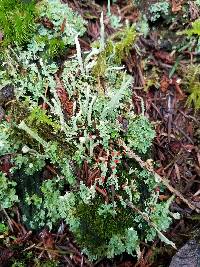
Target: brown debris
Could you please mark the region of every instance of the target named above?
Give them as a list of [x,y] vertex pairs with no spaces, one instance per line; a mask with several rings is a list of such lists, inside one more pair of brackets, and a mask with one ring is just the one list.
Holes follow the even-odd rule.
[[0,248],[0,266],[3,267],[4,267],[8,266],[8,262],[10,258],[14,255],[14,252],[7,248],[1,247]]
[[154,54],[156,59],[160,60],[167,64],[173,64],[174,60],[174,55],[173,57],[170,53],[163,51],[156,51]]
[[162,77],[160,84],[160,88],[163,93],[166,93],[168,89],[170,84],[170,80],[167,76],[167,75],[164,74]]
[[67,92],[63,86],[61,81],[59,77],[57,76],[59,75],[55,75],[56,83],[57,81],[57,86],[56,90],[62,106],[64,110],[68,116],[72,116],[73,114],[73,100],[72,102],[69,98],[69,96]]
[[172,2],[172,12],[176,13],[177,12],[181,11],[184,3],[185,3],[185,0],[171,0]]

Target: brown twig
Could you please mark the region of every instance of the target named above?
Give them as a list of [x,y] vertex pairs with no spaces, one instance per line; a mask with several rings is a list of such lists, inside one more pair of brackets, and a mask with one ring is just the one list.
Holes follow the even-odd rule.
[[[150,226],[154,228],[161,239],[162,240],[163,240],[176,249],[177,249],[175,244],[171,241],[164,235],[163,234],[158,228],[156,224],[151,220],[149,216],[136,207],[132,202],[128,200],[124,200],[127,206],[133,210],[134,211],[141,215],[141,216],[148,224]],[[117,195],[115,196],[119,199],[123,198],[121,197],[123,196]]]
[[200,209],[199,209],[196,207],[188,200],[176,189],[170,185],[168,179],[167,179],[164,177],[162,177],[154,171],[153,167],[148,162],[144,162],[141,158],[127,147],[128,146],[123,145],[123,146],[126,150],[127,153],[129,157],[134,159],[138,162],[141,167],[147,170],[152,173],[157,181],[161,181],[168,189],[169,191],[181,199],[191,210],[195,210],[198,213],[200,213]]

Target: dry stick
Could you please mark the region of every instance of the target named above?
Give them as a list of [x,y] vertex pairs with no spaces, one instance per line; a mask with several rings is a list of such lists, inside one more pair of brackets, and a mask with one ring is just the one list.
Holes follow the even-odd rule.
[[162,233],[158,228],[156,224],[150,220],[150,219],[146,214],[141,211],[136,207],[133,204],[133,203],[127,200],[128,201],[125,201],[128,207],[132,209],[142,216],[143,219],[151,226],[155,229],[161,239],[161,240],[165,240],[166,243],[170,245],[176,249],[177,249],[175,244],[171,241],[164,235]]
[[181,199],[184,203],[188,205],[188,206],[191,210],[195,210],[198,213],[200,213],[200,209],[199,209],[196,207],[188,200],[177,190],[170,185],[168,179],[167,179],[164,177],[162,177],[154,171],[152,166],[150,166],[152,165],[147,163],[149,162],[144,162],[139,156],[132,151],[126,146],[123,145],[123,146],[126,150],[127,153],[129,157],[134,159],[138,162],[141,167],[146,169],[147,170],[152,173],[157,181],[161,181],[168,189],[171,192]]

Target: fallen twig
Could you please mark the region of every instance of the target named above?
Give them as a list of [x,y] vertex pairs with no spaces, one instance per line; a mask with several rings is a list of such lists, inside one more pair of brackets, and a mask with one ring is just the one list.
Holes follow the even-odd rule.
[[168,179],[167,179],[164,177],[162,177],[154,171],[153,167],[149,162],[145,162],[136,154],[127,147],[128,146],[123,145],[129,157],[134,159],[138,162],[141,167],[147,170],[152,173],[157,181],[161,181],[168,189],[168,190],[181,199],[184,203],[188,205],[188,206],[191,210],[195,210],[198,213],[200,213],[200,209],[199,209],[195,206],[188,200],[176,189],[170,185]]
[[150,219],[145,213],[141,211],[131,202],[127,200],[128,201],[125,201],[128,207],[129,207],[135,211],[142,216],[142,217],[149,225],[155,229],[159,236],[163,241],[164,239],[166,243],[170,245],[174,248],[177,249],[175,244],[171,241],[164,235],[160,231],[157,227],[157,226],[154,222],[153,223]]

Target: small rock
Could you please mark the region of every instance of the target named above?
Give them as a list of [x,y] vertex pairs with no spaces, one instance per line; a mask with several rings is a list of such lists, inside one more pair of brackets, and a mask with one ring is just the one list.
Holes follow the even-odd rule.
[[9,84],[0,89],[0,104],[2,105],[11,100],[14,98],[14,86]]
[[173,257],[169,267],[199,267],[200,265],[200,245],[194,240],[190,240],[181,248],[179,250]]

